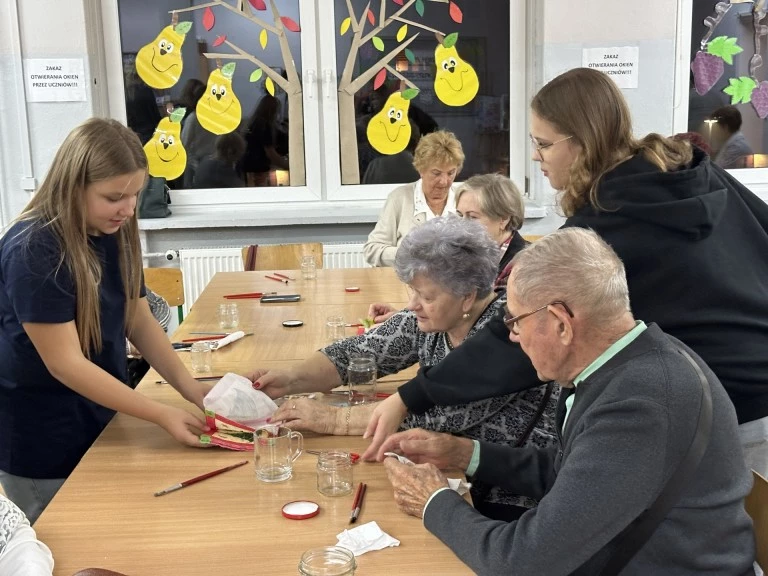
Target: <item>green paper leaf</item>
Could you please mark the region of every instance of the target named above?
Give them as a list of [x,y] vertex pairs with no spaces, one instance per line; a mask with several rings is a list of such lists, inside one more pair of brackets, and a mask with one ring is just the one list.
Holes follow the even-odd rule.
[[737,54],[743,52],[742,48],[736,44],[738,39],[734,37],[720,36],[710,42],[707,46],[707,52],[715,56],[722,58],[727,64],[732,65],[733,61],[732,57]]
[[227,79],[231,79],[235,71],[236,63],[231,62],[221,67],[221,72]]
[[174,27],[174,31],[180,34],[185,35],[189,32],[192,26],[192,21],[183,21],[185,22],[180,22]]
[[443,41],[443,45],[445,48],[449,48],[453,47],[456,43],[458,39],[458,33],[454,32],[446,36]]
[[753,90],[758,86],[755,80],[747,76],[741,76],[743,77],[729,79],[729,86],[724,89],[723,92],[731,96],[731,106],[740,103],[750,103]]
[[186,108],[182,107],[174,109],[172,113],[170,114],[170,118],[171,122],[178,123],[184,118],[186,112]]
[[419,90],[415,88],[410,88],[403,90],[401,94],[402,98],[406,100],[411,100],[416,97],[419,93]]
[[415,4],[415,8],[419,16],[423,17],[424,13],[424,4],[423,0],[417,0]]
[[376,49],[383,52],[385,49],[384,43],[382,39],[378,36],[374,36],[372,39],[372,43]]
[[415,56],[412,51],[408,48],[407,47],[404,51],[406,59],[407,59],[410,64],[415,65],[416,61]]
[[261,70],[260,68],[253,71],[250,76],[249,79],[250,82],[256,82],[260,80],[263,74],[262,68]]

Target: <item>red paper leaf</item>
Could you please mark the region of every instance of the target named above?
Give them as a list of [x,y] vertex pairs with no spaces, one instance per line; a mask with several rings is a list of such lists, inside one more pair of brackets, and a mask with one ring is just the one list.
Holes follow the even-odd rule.
[[257,10],[263,11],[266,10],[266,5],[264,1],[265,0],[249,0],[250,4]]
[[227,37],[226,35],[220,35],[213,41],[212,45],[213,47],[217,47],[221,45],[226,41]]
[[300,32],[300,28],[299,24],[289,17],[285,16],[281,16],[281,20],[283,24],[289,31],[296,32]]
[[404,4],[404,0],[393,0],[393,2],[401,6]]
[[215,17],[213,12],[211,8],[207,7],[204,12],[202,19],[203,26],[208,32],[214,27],[215,23]]
[[450,0],[449,7],[449,13],[451,18],[457,23],[462,23],[463,18],[463,14],[461,10],[458,5],[454,2]]
[[373,85],[374,90],[376,90],[383,85],[384,81],[385,83],[387,73],[385,68],[383,68],[376,74]]
[[375,17],[373,13],[370,9],[368,9],[367,14],[368,21],[369,21],[372,26],[375,26]]

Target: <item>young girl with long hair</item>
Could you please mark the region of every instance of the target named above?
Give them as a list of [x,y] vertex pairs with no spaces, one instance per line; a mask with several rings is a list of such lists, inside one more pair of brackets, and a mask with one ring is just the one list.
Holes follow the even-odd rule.
[[192,446],[199,445],[198,434],[206,429],[203,420],[189,412],[150,400],[127,386],[125,343],[126,336],[157,371],[187,399],[201,409],[205,388],[190,375],[176,355],[146,302],[136,212],[137,197],[147,178],[147,162],[139,140],[132,131],[114,120],[92,118],[74,129],[60,147],[39,190],[0,241],[0,358],[0,472],[0,485],[33,523],[117,410],[157,424],[179,441]]

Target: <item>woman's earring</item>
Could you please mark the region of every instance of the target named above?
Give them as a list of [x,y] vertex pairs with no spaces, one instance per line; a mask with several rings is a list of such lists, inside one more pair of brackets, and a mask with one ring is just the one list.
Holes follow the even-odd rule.
[[462,316],[463,319],[466,319],[470,317],[470,315],[467,311],[467,313],[464,313]]

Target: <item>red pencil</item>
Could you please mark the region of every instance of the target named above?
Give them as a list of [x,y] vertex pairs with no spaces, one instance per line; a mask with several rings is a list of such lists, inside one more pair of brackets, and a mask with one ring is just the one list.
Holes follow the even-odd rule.
[[253,293],[244,293],[224,295],[224,299],[243,298],[261,298],[262,296],[267,294],[272,295],[276,294],[276,292],[255,292]]
[[356,509],[357,511],[363,489],[364,483],[360,482],[357,489],[354,497],[353,502],[349,523],[353,523],[356,519]]
[[190,485],[220,474],[244,465],[248,463],[248,459],[238,463],[219,469],[212,471],[182,482],[171,486],[158,492],[154,493],[154,496],[161,496],[180,489]]
[[362,486],[357,504],[357,505],[353,511],[350,521],[350,523],[355,523],[359,516],[365,495],[367,488],[367,484],[363,483]]
[[273,272],[273,275],[278,277],[283,278],[287,280],[295,280],[295,278],[292,278],[282,274],[281,273]]
[[287,284],[288,284],[288,280],[275,277],[276,276],[265,275],[265,278],[271,279],[277,281]]

